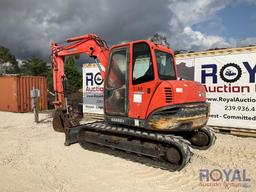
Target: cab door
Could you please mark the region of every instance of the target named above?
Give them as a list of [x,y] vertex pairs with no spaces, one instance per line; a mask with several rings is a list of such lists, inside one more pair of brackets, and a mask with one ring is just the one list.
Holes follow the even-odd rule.
[[154,67],[151,53],[151,49],[148,43],[144,42],[140,42],[138,43],[134,43],[132,47],[132,60],[130,68],[130,76],[131,80],[129,83],[130,88],[129,99],[129,117],[139,119],[145,119],[148,107],[156,85],[155,82],[155,74],[154,76],[155,67]]
[[105,105],[105,113],[106,115],[115,116],[127,116],[128,112],[128,78],[128,72],[127,72],[129,61],[129,46],[124,46],[122,47],[116,48],[112,50],[110,58],[109,65],[107,72],[107,76],[105,80],[105,89],[104,93]]

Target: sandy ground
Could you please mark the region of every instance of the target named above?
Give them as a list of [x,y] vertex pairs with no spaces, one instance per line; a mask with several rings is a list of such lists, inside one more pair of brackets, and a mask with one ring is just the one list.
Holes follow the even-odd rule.
[[[33,123],[33,114],[20,114],[4,112],[0,112],[0,191],[3,192],[13,191],[28,192],[40,191],[45,192],[72,192],[85,191],[92,192],[109,191],[117,192],[140,191],[151,192],[168,191],[168,192],[177,191],[256,191],[256,138],[244,138],[227,135],[217,134],[217,140],[215,146],[207,151],[203,151],[193,150],[194,152],[191,163],[180,172],[172,172],[158,168],[151,160],[120,152],[115,155],[103,152],[102,148],[99,150],[84,150],[77,144],[67,147],[63,146],[64,138],[63,134],[54,132],[51,126],[51,118],[46,114],[41,114],[40,118],[44,121],[39,124]],[[228,173],[231,169],[229,182],[225,182],[225,179],[215,183],[211,180],[208,182],[200,182],[200,169],[208,169],[210,172],[215,169],[222,171],[224,168]],[[246,178],[251,180],[246,183],[249,185],[243,186],[244,182],[238,182],[243,176],[242,170],[245,170]],[[218,171],[214,171],[212,175],[214,179],[219,178]],[[241,170],[240,174],[233,171],[236,169]],[[235,183],[230,180],[235,177]],[[226,176],[221,173],[224,179]],[[206,186],[201,186],[204,184],[209,184]],[[139,157],[139,161],[135,160]]]

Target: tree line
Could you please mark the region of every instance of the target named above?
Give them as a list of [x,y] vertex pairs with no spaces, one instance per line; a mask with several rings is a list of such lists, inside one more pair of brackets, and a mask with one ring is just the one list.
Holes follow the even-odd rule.
[[[9,49],[5,47],[0,45],[0,76],[8,74],[24,75],[37,76],[43,76],[47,77],[47,79],[48,89],[52,91],[53,90],[53,86],[52,71],[51,65],[47,65],[47,62],[40,58],[35,56],[32,56],[31,58],[18,62],[14,54],[13,55]],[[72,57],[68,57],[65,61],[65,73],[68,80],[67,85],[68,83],[68,88],[70,92],[78,91],[78,89],[82,88],[82,75],[77,68],[75,64],[75,58],[71,56]]]

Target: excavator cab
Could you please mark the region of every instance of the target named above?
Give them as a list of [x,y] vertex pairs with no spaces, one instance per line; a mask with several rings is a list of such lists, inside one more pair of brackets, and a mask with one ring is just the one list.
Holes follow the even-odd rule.
[[112,124],[121,124],[142,127],[149,129],[172,131],[180,131],[181,128],[188,131],[202,127],[206,124],[208,117],[209,105],[206,103],[205,92],[202,86],[194,82],[183,80],[177,80],[177,72],[173,53],[171,49],[154,43],[150,41],[143,40],[115,46],[110,50],[109,62],[106,74],[104,94],[105,102],[105,121]]
[[[149,41],[138,41],[118,46],[112,47],[105,82],[105,90],[104,94],[105,98],[105,114],[111,116],[132,117],[130,118],[144,118],[147,111],[147,107],[149,103],[160,78],[167,80],[176,80],[176,71],[174,63],[173,55],[174,54],[155,49],[156,45]],[[114,118],[113,120],[121,121],[120,119]]]

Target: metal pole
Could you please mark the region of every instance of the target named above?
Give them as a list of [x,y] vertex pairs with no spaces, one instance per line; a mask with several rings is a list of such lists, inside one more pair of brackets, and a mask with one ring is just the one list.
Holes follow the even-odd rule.
[[38,107],[38,97],[35,97],[34,100],[35,101],[34,110],[35,122],[38,123],[39,123],[39,119],[38,110],[39,112]]
[[34,115],[34,121],[37,123],[39,123],[39,114],[38,116],[39,109],[38,102],[39,94],[39,90],[38,90],[33,87],[32,91],[31,89],[32,106],[33,111]]

